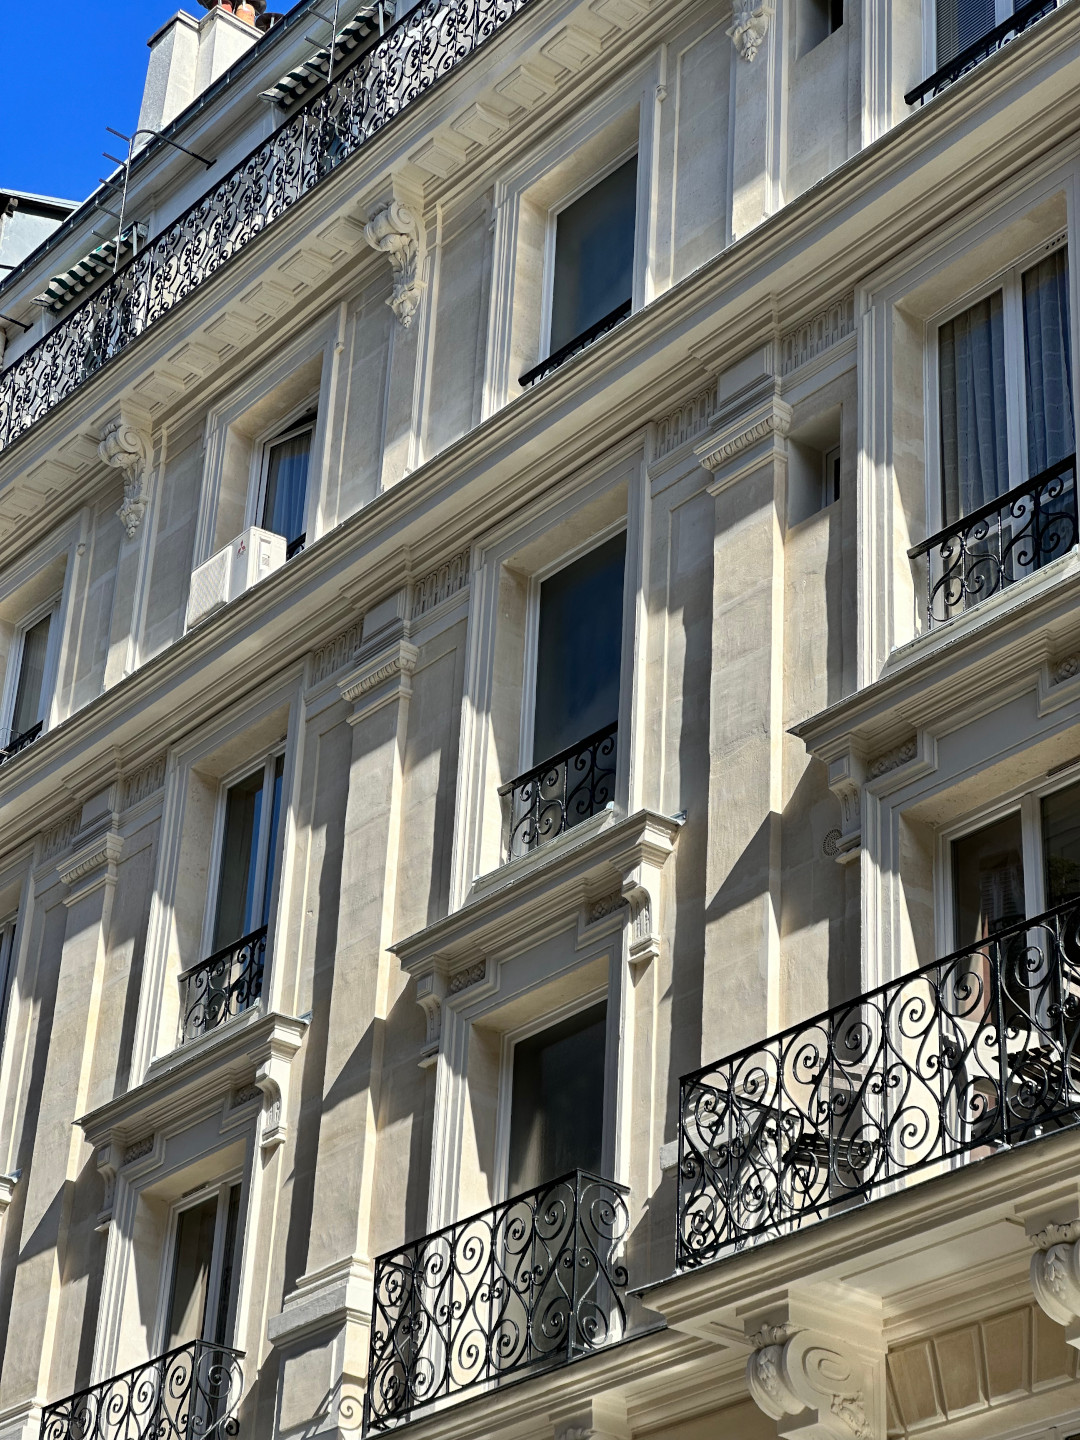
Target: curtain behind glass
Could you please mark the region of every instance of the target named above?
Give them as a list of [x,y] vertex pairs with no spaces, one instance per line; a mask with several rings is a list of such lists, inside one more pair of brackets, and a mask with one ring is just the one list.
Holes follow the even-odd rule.
[[998,290],[939,327],[939,352],[942,473],[946,524],[951,523],[1009,490],[1003,312],[1003,294]]
[[33,727],[41,719],[42,695],[46,656],[51,620],[51,616],[46,616],[26,631],[23,640],[18,683],[13,711],[10,740],[14,740]]
[[962,948],[977,943],[1025,917],[1025,903],[1021,819],[1018,811],[952,843],[956,946]]
[[550,354],[569,343],[632,297],[633,264],[636,208],[637,157],[633,157],[561,212],[557,217],[550,343]]
[[1072,394],[1067,252],[1060,249],[1023,274],[1023,289],[1029,474],[1035,476],[1073,454],[1075,446]]
[[205,1313],[218,1211],[218,1197],[214,1195],[181,1212],[177,1220],[169,1314],[167,1350],[203,1337],[206,1317]]
[[256,844],[258,836],[263,794],[264,769],[260,769],[228,789],[213,947],[215,952],[233,943],[252,931],[255,912],[255,886],[258,858]]
[[270,449],[265,498],[261,523],[262,528],[283,536],[290,545],[304,535],[308,469],[312,431],[306,430],[301,433],[273,445]]

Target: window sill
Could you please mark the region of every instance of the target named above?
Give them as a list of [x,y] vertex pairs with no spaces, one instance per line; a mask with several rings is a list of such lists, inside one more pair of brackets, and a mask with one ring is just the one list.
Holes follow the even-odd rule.
[[1080,547],[1075,547],[1067,553],[1047,563],[1036,572],[1017,581],[955,618],[937,623],[933,628],[894,648],[885,663],[880,678],[884,679],[953,645],[961,639],[999,623],[1003,617],[1029,605],[1035,600],[1080,574]]

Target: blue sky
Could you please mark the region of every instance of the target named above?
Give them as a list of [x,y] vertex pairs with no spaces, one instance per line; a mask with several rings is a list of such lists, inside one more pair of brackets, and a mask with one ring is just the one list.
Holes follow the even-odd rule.
[[106,132],[106,125],[129,134],[136,125],[148,57],[147,40],[180,7],[200,16],[199,0],[84,0],[74,9],[59,8],[45,0],[0,0],[0,56],[5,57],[3,98],[0,107],[0,186],[78,200],[85,198],[114,167],[100,155],[104,149],[122,157],[124,144]]

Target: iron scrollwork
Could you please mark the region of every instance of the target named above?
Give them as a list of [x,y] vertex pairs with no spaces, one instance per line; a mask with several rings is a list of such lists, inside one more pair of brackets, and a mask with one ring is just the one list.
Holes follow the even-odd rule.
[[231,945],[220,950],[181,975],[183,1002],[182,1043],[196,1038],[256,1004],[261,999],[268,928],[264,926]]
[[621,1338],[625,1328],[624,1292],[628,1277],[617,1256],[629,1222],[625,1187],[578,1170],[376,1259],[370,1354],[365,1410],[365,1434],[408,1422],[416,1409],[520,1373],[566,1364]]
[[242,1391],[242,1354],[217,1344],[197,1340],[43,1409],[40,1440],[208,1440],[212,1436],[235,1436],[240,1428],[235,1414]]
[[539,845],[604,809],[614,798],[616,764],[617,724],[612,724],[594,733],[575,746],[569,747],[498,789],[504,808],[504,858],[510,860],[528,853]]
[[909,559],[924,566],[923,600],[926,629],[956,617],[1073,548],[1078,538],[1075,456],[1070,457],[959,519],[910,550]]
[[40,721],[21,733],[11,737],[7,745],[0,749],[0,765],[2,765],[23,751],[39,737],[43,728],[43,722]]
[[423,0],[368,49],[337,71],[332,82],[300,106],[273,134],[127,262],[105,283],[0,374],[0,450],[10,445],[226,264],[454,67],[467,58],[529,2],[519,0]]
[[1029,0],[1024,4],[1018,6],[1008,18],[991,29],[905,95],[905,103],[909,105],[920,104],[940,93],[991,55],[1020,35],[1041,18],[1056,9],[1061,0]]
[[874,1197],[889,1182],[993,1153],[1080,1122],[1080,900],[1075,899],[907,975],[685,1078],[681,1082],[678,1236],[678,1266],[692,1268]]

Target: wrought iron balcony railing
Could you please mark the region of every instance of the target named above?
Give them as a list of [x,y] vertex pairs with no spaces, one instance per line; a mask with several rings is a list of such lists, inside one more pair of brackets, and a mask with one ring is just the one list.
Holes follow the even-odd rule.
[[197,1340],[43,1409],[40,1434],[41,1440],[208,1440],[212,1437],[235,1436],[240,1428],[235,1414],[242,1391],[241,1353]]
[[907,552],[924,574],[917,587],[917,601],[926,630],[956,617],[1071,549],[1078,539],[1075,455],[1070,457],[947,526]]
[[1053,11],[1062,0],[1029,0],[1016,8],[1009,18],[994,27],[905,95],[905,103],[909,105],[920,104],[938,94],[984,60],[1022,33],[1043,16]]
[[0,749],[0,765],[2,765],[25,749],[37,739],[43,730],[43,722],[39,721],[34,725],[21,733],[11,737],[7,745]]
[[417,1409],[517,1376],[566,1364],[621,1339],[626,1324],[622,1294],[628,1281],[618,1253],[629,1224],[623,1186],[578,1170],[376,1259],[370,1353],[364,1420],[365,1435],[409,1421]]
[[963,1163],[1080,1123],[1080,899],[1076,899],[885,985],[685,1078],[681,1082],[677,1265],[689,1269],[874,1198],[889,1185]]
[[605,316],[519,377],[519,384],[524,387],[530,387],[613,329],[631,313],[632,301],[627,299]]
[[616,761],[617,725],[612,724],[594,733],[577,745],[568,748],[499,788],[504,818],[503,834],[505,859],[510,860],[528,853],[539,845],[604,809],[614,798]]
[[9,445],[174,308],[327,177],[406,108],[498,31],[529,0],[425,0],[388,30],[378,42],[338,71],[332,83],[298,108],[270,138],[263,142],[191,207],[124,264],[109,281],[73,310],[41,340],[0,373],[0,450]]
[[258,1003],[261,999],[268,927],[264,926],[225,948],[181,974],[182,1012],[181,1043],[197,1038]]

